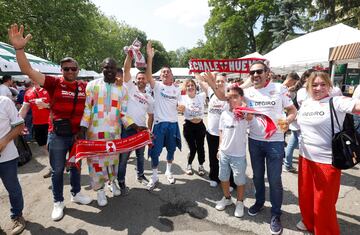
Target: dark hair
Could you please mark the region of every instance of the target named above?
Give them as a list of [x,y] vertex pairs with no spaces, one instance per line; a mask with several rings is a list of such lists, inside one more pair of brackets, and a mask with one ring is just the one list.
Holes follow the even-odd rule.
[[235,85],[231,86],[228,88],[228,91],[231,91],[232,90],[236,92],[241,96],[244,96],[244,92],[242,88],[236,85],[234,86]]
[[5,74],[2,78],[2,83],[4,83],[10,80],[12,80],[12,79],[11,75],[6,74],[6,76]]
[[117,73],[123,74],[123,69],[119,67],[117,69]]
[[162,69],[167,68],[172,72],[172,70],[170,66],[168,65],[163,65],[161,68],[161,72],[162,70]]
[[78,62],[74,59],[71,57],[67,57],[63,58],[60,62],[60,64],[61,68],[63,64],[68,62],[72,62],[76,64],[77,67],[79,67]]
[[309,69],[307,70],[301,75],[300,80],[297,81],[294,87],[294,91],[298,91],[299,89],[303,87],[309,77],[310,77],[311,73],[315,71],[314,69]]
[[264,61],[260,60],[256,60],[258,61],[253,61],[255,62],[251,63],[250,68],[254,65],[259,64],[263,65],[265,72],[271,70],[269,68]]
[[139,74],[144,74],[145,76],[145,72],[141,71],[140,71],[136,74],[135,78],[137,78]]
[[300,78],[298,74],[294,71],[290,72],[288,75],[287,73],[286,79],[291,78],[289,79],[300,80]]
[[105,58],[102,62],[101,65],[103,67],[105,63],[115,63],[113,64],[117,65],[117,61],[114,59],[110,57]]

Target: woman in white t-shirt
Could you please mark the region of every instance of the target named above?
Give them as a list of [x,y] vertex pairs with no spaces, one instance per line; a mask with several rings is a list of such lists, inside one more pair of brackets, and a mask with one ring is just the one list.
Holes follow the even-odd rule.
[[185,138],[188,145],[190,151],[188,155],[188,161],[186,169],[186,174],[191,175],[193,174],[192,163],[197,152],[199,165],[198,170],[198,174],[202,176],[205,172],[203,165],[205,161],[205,156],[204,143],[206,132],[206,128],[203,121],[204,110],[206,95],[204,92],[196,94],[196,85],[195,81],[191,79],[188,79],[183,83],[186,94],[182,96],[180,104],[178,110],[184,113],[185,122],[183,126],[183,134]]
[[[297,227],[306,230],[315,234],[330,234],[335,235],[340,233],[339,227],[336,214],[336,203],[340,187],[340,181],[341,171],[331,165],[332,159],[332,149],[331,144],[332,134],[331,119],[329,103],[332,84],[327,73],[318,71],[312,73],[308,79],[306,87],[309,98],[304,101],[298,113],[298,123],[300,127],[300,131],[299,146],[300,146],[298,192],[299,196],[299,205],[302,217],[302,221],[298,223]],[[337,96],[333,98],[334,108],[339,119],[339,123],[343,123],[346,113],[360,112],[360,101],[342,96]],[[342,127],[335,126],[335,132],[339,132]]]

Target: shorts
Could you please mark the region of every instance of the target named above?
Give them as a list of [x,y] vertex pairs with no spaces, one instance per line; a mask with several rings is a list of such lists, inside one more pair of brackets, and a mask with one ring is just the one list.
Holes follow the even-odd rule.
[[43,146],[47,144],[48,133],[48,129],[49,125],[47,124],[43,124],[39,125],[33,125],[33,130],[35,139],[37,142],[39,146]]
[[245,174],[247,164],[245,155],[244,157],[236,157],[223,154],[225,153],[220,152],[219,167],[219,180],[224,182],[229,181],[231,172],[231,170],[233,171],[233,175],[234,181],[237,186],[245,185],[246,181],[246,172]]

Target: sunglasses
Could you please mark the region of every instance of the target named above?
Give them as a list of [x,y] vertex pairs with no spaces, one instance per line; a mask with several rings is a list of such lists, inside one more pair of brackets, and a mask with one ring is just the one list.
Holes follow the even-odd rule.
[[70,70],[74,72],[75,72],[79,69],[76,67],[63,67],[62,70],[66,72],[69,72]]
[[249,71],[250,76],[251,75],[254,75],[256,73],[260,75],[261,74],[264,72],[264,69],[257,69],[259,70],[255,70]]

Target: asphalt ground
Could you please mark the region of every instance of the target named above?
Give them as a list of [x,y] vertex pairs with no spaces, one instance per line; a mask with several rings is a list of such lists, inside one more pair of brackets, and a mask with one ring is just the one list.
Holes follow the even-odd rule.
[[[254,202],[251,163],[247,154],[247,180],[245,196],[245,215],[241,218],[234,217],[235,205],[229,206],[223,211],[216,211],[215,206],[217,201],[221,199],[222,192],[220,187],[214,188],[209,187],[209,180],[207,175],[201,177],[197,173],[198,162],[196,157],[193,163],[195,174],[190,176],[186,175],[184,170],[186,166],[188,149],[185,140],[183,139],[183,151],[176,151],[174,163],[172,169],[177,182],[173,185],[169,185],[164,175],[166,167],[166,149],[162,153],[159,169],[160,185],[152,192],[147,191],[144,186],[136,181],[136,160],[133,153],[128,163],[126,182],[130,190],[128,196],[113,197],[107,189],[108,203],[107,207],[98,207],[96,200],[96,194],[89,185],[89,178],[86,163],[82,168],[82,192],[95,200],[90,205],[80,205],[70,202],[69,174],[64,175],[65,216],[60,222],[51,221],[52,202],[51,183],[50,178],[45,179],[41,176],[48,170],[48,158],[45,152],[34,143],[29,144],[33,151],[33,159],[25,165],[19,168],[19,176],[25,201],[24,216],[27,221],[26,229],[22,234],[167,234],[270,234],[269,227],[271,206],[269,200],[268,186],[266,182],[266,198],[265,209],[255,217],[248,216],[247,210]],[[339,223],[342,234],[353,235],[360,234],[360,176],[359,165],[350,170],[343,171],[341,181],[341,188],[337,205]],[[304,234],[296,229],[296,224],[301,218],[298,205],[297,182],[297,174],[284,172],[282,174],[284,193],[281,221],[284,228],[283,234]],[[11,225],[9,214],[9,200],[5,188],[0,183],[0,225],[2,229],[0,233],[10,233]],[[151,173],[150,160],[145,160],[145,176],[150,177]],[[182,131],[183,117],[179,115],[179,126]],[[294,166],[297,167],[297,151],[295,151]],[[208,173],[208,159],[206,159],[205,168]],[[236,201],[236,193],[232,192],[233,200]],[[207,144],[205,148],[207,158]]]

